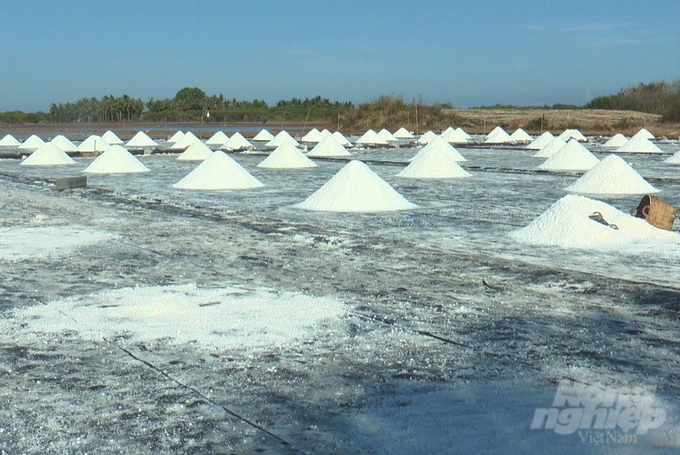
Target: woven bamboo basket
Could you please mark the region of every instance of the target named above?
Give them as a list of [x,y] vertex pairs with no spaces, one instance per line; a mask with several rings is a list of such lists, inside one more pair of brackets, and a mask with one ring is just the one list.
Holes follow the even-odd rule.
[[672,230],[677,214],[677,208],[657,197],[652,195],[645,195],[638,206],[632,210],[635,211],[634,216],[645,219],[649,223],[658,228],[668,230]]

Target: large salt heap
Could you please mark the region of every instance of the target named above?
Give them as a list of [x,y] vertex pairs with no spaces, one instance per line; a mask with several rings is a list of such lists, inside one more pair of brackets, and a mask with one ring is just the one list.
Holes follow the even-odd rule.
[[235,132],[232,136],[227,142],[222,145],[221,150],[227,150],[225,151],[235,152],[249,150],[253,150],[256,148],[238,132]]
[[95,174],[112,174],[135,173],[140,173],[149,172],[149,169],[140,162],[136,157],[131,154],[123,147],[119,145],[114,145],[109,147],[106,151],[95,159],[83,172]]
[[637,132],[636,135],[638,135],[646,139],[651,140],[655,138],[655,137],[651,132],[644,128],[643,128]]
[[0,147],[18,147],[22,144],[15,137],[10,134],[6,134],[0,141]]
[[332,135],[325,138],[314,147],[307,155],[307,157],[338,157],[351,156],[350,152],[346,150],[344,146],[336,141],[335,137]]
[[[630,216],[603,202],[576,195],[567,195],[555,203],[527,226],[510,234],[517,241],[534,245],[553,246],[565,248],[598,249],[609,249],[642,242],[671,243],[680,243],[680,235],[656,228],[643,219]],[[616,224],[616,229],[590,218],[597,211],[608,224]]]
[[126,148],[136,149],[153,148],[159,145],[153,140],[143,131],[138,131],[126,144]]
[[366,213],[406,210],[412,209],[417,206],[410,203],[386,182],[360,161],[352,160],[318,190],[297,206],[303,209],[317,211]]
[[259,168],[282,169],[296,169],[316,167],[318,166],[306,156],[296,147],[288,143],[284,143],[278,147],[265,159],[256,166]]
[[540,150],[556,137],[548,131],[546,131],[528,145],[527,146],[528,149],[536,150]]
[[18,149],[23,150],[35,150],[45,143],[42,139],[35,135],[31,135],[31,136],[18,146]]
[[94,153],[105,152],[109,148],[109,144],[101,137],[97,135],[91,135],[82,142],[82,143],[77,146],[77,151],[81,152],[90,153]]
[[211,156],[213,152],[207,145],[200,141],[196,141],[192,144],[185,150],[176,158],[179,161],[202,161],[206,159]]
[[73,152],[77,150],[77,148],[69,139],[62,135],[58,135],[49,142],[58,147],[61,150],[65,152]]
[[184,150],[194,143],[194,142],[199,141],[199,138],[195,136],[192,132],[188,131],[183,135],[181,139],[174,143],[170,148],[170,150]]
[[400,177],[419,179],[448,179],[470,177],[471,175],[461,168],[451,156],[443,150],[437,147],[431,147],[432,143],[423,148],[424,152],[419,153],[410,164],[396,175]]
[[262,129],[258,134],[254,136],[252,140],[254,141],[263,142],[268,142],[275,138],[274,137],[268,130],[264,129]]
[[223,152],[218,150],[200,164],[190,173],[177,183],[172,186],[179,189],[214,191],[250,189],[264,186],[263,184],[242,167],[234,160]]
[[275,148],[285,143],[289,143],[292,145],[297,147],[299,145],[298,141],[293,138],[289,133],[284,130],[282,130],[271,140],[265,144],[265,147],[270,148]]
[[355,145],[361,147],[382,147],[390,145],[386,140],[381,137],[373,130],[369,128],[355,143]]
[[440,136],[438,136],[430,142],[425,146],[413,157],[408,161],[412,162],[416,160],[421,154],[427,153],[427,151],[433,148],[436,148],[442,151],[447,155],[454,161],[458,162],[462,162],[467,161],[453,146],[446,141]]
[[505,144],[514,142],[505,130],[502,127],[498,126],[491,131],[484,142],[486,144]]
[[519,128],[509,136],[516,143],[528,144],[529,143],[533,141],[533,138],[525,131],[521,128]]
[[333,138],[340,144],[344,147],[352,147],[352,143],[340,132],[336,131],[332,133]]
[[225,133],[221,131],[217,131],[207,140],[205,144],[211,146],[209,145],[220,147],[225,144],[228,140],[229,138]]
[[436,134],[430,130],[429,130],[418,138],[417,143],[421,145],[426,145],[436,137],[437,137],[437,134]]
[[76,164],[76,162],[72,159],[63,151],[58,147],[49,141],[41,146],[24,160],[19,165],[34,166],[47,166],[70,165]]
[[556,172],[583,172],[589,170],[599,163],[599,159],[595,156],[575,139],[570,139],[568,143],[539,166],[538,169]]
[[565,190],[569,192],[587,195],[613,197],[633,195],[641,195],[660,192],[643,179],[631,166],[618,156],[614,155],[609,155],[582,176]]
[[612,147],[617,148],[622,146],[627,143],[629,139],[621,133],[617,133],[609,139],[602,145],[605,147]]
[[655,154],[660,154],[662,153],[661,149],[644,136],[644,134],[636,133],[630,140],[623,145],[616,149],[616,152],[621,153],[632,153]]
[[114,133],[110,130],[107,130],[101,137],[110,145],[118,145],[123,144],[123,140],[122,140]]
[[540,158],[548,158],[552,156],[552,155],[556,153],[565,146],[566,146],[566,142],[559,138],[560,137],[555,137],[549,142],[540,149],[537,153],[533,155],[533,157]]

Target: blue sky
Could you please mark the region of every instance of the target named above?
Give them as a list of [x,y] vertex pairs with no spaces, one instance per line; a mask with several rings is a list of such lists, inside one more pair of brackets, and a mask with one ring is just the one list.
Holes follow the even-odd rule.
[[260,1],[87,0],[0,0],[0,110],[47,110],[51,102],[75,101],[84,97],[127,94],[139,98],[171,98],[183,86],[198,86],[210,94],[224,94],[227,98],[276,100],[321,95],[333,100],[363,102],[384,94],[400,95],[407,101],[420,98],[427,102],[450,102],[459,107],[492,104],[542,105],[560,102],[581,104],[598,95],[609,94],[636,83],[680,79],[680,0],[616,1],[443,1]]

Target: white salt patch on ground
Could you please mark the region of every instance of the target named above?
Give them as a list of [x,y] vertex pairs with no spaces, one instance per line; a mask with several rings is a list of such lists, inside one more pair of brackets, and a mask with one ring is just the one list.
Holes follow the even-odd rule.
[[20,165],[29,166],[48,166],[71,165],[77,164],[76,162],[57,146],[50,142],[42,145],[28,157],[20,163]]
[[112,145],[105,152],[94,160],[83,172],[87,173],[102,174],[135,173],[142,173],[149,172],[149,169],[123,147],[118,145]]
[[372,171],[362,161],[352,160],[318,190],[297,206],[303,209],[317,211],[367,213],[406,210],[418,207],[409,202],[380,177]]
[[538,169],[560,172],[581,171],[587,171],[599,163],[599,159],[595,156],[575,139],[570,139],[568,143],[561,149],[546,160],[545,162],[538,166]]
[[614,196],[641,195],[652,193],[658,193],[659,191],[647,182],[627,163],[621,157],[614,155],[609,155],[587,172],[575,182],[566,188],[566,191],[586,195]]
[[0,228],[0,261],[14,261],[37,258],[63,256],[80,247],[91,245],[115,237],[114,234],[87,229],[53,226],[29,228],[22,227]]
[[233,190],[257,188],[265,185],[260,182],[245,169],[234,160],[221,151],[215,151],[211,156],[206,159],[191,172],[177,183],[172,186],[179,189],[198,190]]
[[297,148],[291,144],[285,143],[275,149],[270,155],[257,165],[258,168],[283,169],[296,169],[317,167],[317,165],[306,156]]
[[202,289],[193,284],[174,286],[154,286],[118,289],[50,302],[46,305],[39,305],[15,310],[13,319],[5,320],[2,325],[11,325],[16,330],[27,330],[36,334],[59,334],[67,332],[83,339],[99,340],[103,337],[110,339],[123,336],[131,342],[144,342],[165,341],[178,344],[195,343],[208,347],[244,349],[285,345],[296,341],[301,342],[316,338],[318,334],[343,330],[347,307],[339,300],[296,293],[261,290],[250,291],[235,287]]
[[200,141],[195,141],[183,152],[176,158],[179,161],[202,161],[206,159],[212,155],[213,151],[205,144]]
[[103,139],[110,145],[118,145],[123,144],[123,141],[114,133],[110,130],[108,130],[102,135],[102,139]]
[[406,178],[427,179],[446,179],[470,177],[471,175],[458,165],[456,161],[448,154],[444,151],[436,147],[429,147],[434,143],[431,143],[427,146],[423,148],[424,152],[418,154],[410,164],[397,174],[397,176]]
[[[680,244],[680,234],[656,228],[643,219],[633,217],[603,202],[576,195],[567,195],[558,201],[526,227],[511,233],[511,237],[520,242],[534,245],[555,246],[564,248],[599,249],[614,249],[628,245],[635,245],[639,248],[642,243],[660,246],[670,244]],[[588,217],[598,211],[608,223],[617,225],[618,230],[611,228]]]

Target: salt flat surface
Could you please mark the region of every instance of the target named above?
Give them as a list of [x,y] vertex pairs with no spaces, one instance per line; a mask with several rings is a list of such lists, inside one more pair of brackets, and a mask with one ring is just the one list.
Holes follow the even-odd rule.
[[68,254],[75,249],[98,243],[112,238],[114,234],[95,230],[90,230],[83,227],[78,228],[59,226],[46,226],[42,227],[0,228],[0,261],[6,261],[10,262],[28,259],[63,256]]

